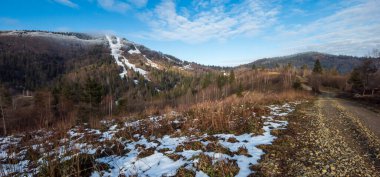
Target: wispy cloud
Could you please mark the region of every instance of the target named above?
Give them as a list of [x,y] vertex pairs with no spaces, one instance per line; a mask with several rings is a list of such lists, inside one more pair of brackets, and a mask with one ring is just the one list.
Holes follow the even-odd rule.
[[136,8],[140,8],[145,7],[148,2],[148,0],[97,0],[98,4],[103,8],[106,10],[114,12],[123,13],[127,12],[129,10],[134,7]]
[[126,12],[129,8],[130,10],[130,5],[127,3],[121,1],[109,0],[98,0],[99,5],[103,8],[109,11],[112,11],[122,13]]
[[178,10],[178,8],[173,0],[164,0],[155,9],[143,15],[143,19],[148,22],[152,29],[146,36],[159,39],[170,40],[179,40],[192,43],[212,40],[225,40],[234,37],[244,35],[251,36],[256,34],[266,27],[271,26],[276,20],[276,16],[278,13],[278,7],[271,4],[270,1],[258,0],[243,0],[238,3],[226,4],[226,0],[198,0],[194,3],[192,8],[183,7]]
[[56,2],[69,7],[74,8],[78,8],[79,6],[75,3],[74,3],[70,0],[53,0]]
[[149,0],[129,0],[129,3],[139,8],[145,7],[147,5],[148,1]]
[[305,10],[303,10],[298,8],[295,8],[291,9],[291,15],[305,15],[306,14]]
[[[364,55],[374,48],[380,48],[380,12],[378,8],[380,5],[380,1],[376,0],[371,0],[367,1],[362,1],[350,7],[347,7],[329,16],[321,18],[308,24],[295,27],[284,27],[279,31],[281,37],[289,41],[288,46],[292,46],[291,50],[296,52],[310,50],[339,54]],[[294,42],[290,40],[294,38]]]

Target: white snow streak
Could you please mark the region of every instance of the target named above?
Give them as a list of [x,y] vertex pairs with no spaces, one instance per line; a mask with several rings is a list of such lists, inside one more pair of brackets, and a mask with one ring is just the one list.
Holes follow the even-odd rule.
[[148,75],[147,77],[148,72],[140,68],[138,68],[133,64],[129,62],[127,58],[122,55],[122,51],[121,48],[123,44],[121,43],[121,39],[118,37],[116,37],[116,43],[113,43],[113,42],[112,38],[108,35],[106,35],[106,37],[109,43],[111,50],[111,54],[114,58],[117,64],[118,65],[122,68],[122,72],[119,74],[121,78],[124,78],[127,73],[127,68],[130,68],[136,72],[137,72],[144,76],[146,80],[150,81],[149,80]]

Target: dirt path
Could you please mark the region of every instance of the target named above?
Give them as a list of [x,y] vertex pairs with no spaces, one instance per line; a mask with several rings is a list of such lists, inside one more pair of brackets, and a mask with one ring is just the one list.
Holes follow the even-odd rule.
[[380,122],[380,118],[378,114],[367,109],[356,103],[332,97],[332,94],[325,94],[315,100],[299,107],[295,114],[289,117],[289,125],[287,129],[279,133],[279,137],[275,142],[273,146],[264,148],[268,153],[263,157],[261,163],[256,167],[258,176],[380,176],[380,140],[379,136]]
[[334,102],[344,109],[344,111],[348,113],[348,114],[357,118],[362,121],[363,124],[367,127],[375,134],[380,138],[380,114],[373,111],[367,108],[364,107],[366,106],[351,101],[340,99],[335,98],[331,98]]

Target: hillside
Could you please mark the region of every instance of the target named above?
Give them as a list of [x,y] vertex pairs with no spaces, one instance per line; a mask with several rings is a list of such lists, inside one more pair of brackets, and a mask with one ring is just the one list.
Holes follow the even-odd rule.
[[[114,35],[97,35],[36,31],[5,31],[0,33],[0,140],[0,176],[193,176],[298,176],[322,176],[326,174],[333,176],[337,174],[361,176],[378,176],[380,143],[371,132],[380,133],[378,126],[367,128],[358,123],[361,118],[367,124],[380,125],[378,115],[358,104],[354,104],[333,98],[331,91],[348,93],[354,91],[354,85],[362,94],[371,89],[371,97],[376,99],[380,75],[374,63],[361,62],[362,58],[329,55],[318,53],[303,53],[290,56],[259,60],[236,68],[208,66],[187,62]],[[311,69],[316,59],[320,60],[324,68],[336,68],[342,72],[348,72],[360,63],[360,67],[355,69],[356,77],[327,70],[318,74],[313,73]],[[251,69],[253,64],[267,69]],[[295,67],[278,67],[290,63]],[[306,63],[309,69],[298,69]],[[323,93],[321,97],[317,96],[318,91]]]
[[[221,73],[213,68],[181,60],[173,56],[152,50],[144,46],[125,39],[110,35],[94,35],[70,32],[66,33],[39,31],[1,31],[0,36],[0,93],[4,95],[9,128],[14,130],[28,128],[35,128],[39,126],[56,124],[57,120],[66,120],[70,118],[80,118],[79,122],[87,122],[93,118],[100,118],[106,115],[116,114],[120,115],[144,112],[148,107],[163,108],[169,105],[175,105],[179,99],[189,92],[195,93],[201,89],[200,85],[204,77],[201,73],[211,73],[207,76],[208,80],[217,78]],[[203,83],[204,87],[210,83]]]
[[287,56],[261,59],[255,61],[241,66],[244,67],[252,67],[253,64],[258,67],[273,68],[277,66],[285,66],[289,63],[298,68],[300,68],[304,65],[307,65],[308,68],[313,68],[315,60],[319,59],[323,68],[330,69],[336,68],[340,73],[346,73],[351,72],[353,68],[359,65],[364,58],[362,57],[358,57],[339,55],[334,55],[316,52],[308,52],[304,53],[301,53]]
[[[0,81],[16,88],[33,90],[39,87],[44,86],[56,78],[74,71],[78,72],[81,68],[101,62],[109,62],[112,60],[110,46],[116,43],[116,36],[107,36],[111,39],[99,35],[97,36],[79,33],[64,33],[37,31],[4,31],[0,33]],[[179,60],[176,57],[152,50],[142,45],[136,44],[125,39],[117,38],[120,40],[118,44],[119,46],[118,52],[124,57],[128,58],[129,63],[127,67],[133,69],[126,73],[126,69],[123,65],[119,65],[120,69],[131,78],[138,79],[134,75],[138,73],[145,76],[145,80],[153,80],[147,74],[154,70],[166,70],[170,69],[190,72],[202,70],[207,70],[207,68],[197,64]],[[114,61],[124,60],[119,58]]]
[[341,177],[380,177],[380,0],[319,1],[305,0],[280,1],[276,0],[76,0],[2,0],[0,9],[0,177],[294,177]]

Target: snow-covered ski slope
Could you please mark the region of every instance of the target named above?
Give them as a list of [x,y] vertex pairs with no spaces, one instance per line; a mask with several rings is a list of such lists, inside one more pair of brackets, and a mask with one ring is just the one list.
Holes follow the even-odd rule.
[[[123,78],[124,78],[127,73],[127,71],[129,68],[139,73],[144,76],[146,80],[149,80],[148,76],[148,72],[140,68],[136,67],[137,66],[129,62],[127,58],[124,55],[123,57],[123,52],[121,49],[123,45],[123,44],[120,38],[118,37],[116,37],[116,41],[113,40],[111,36],[107,35],[106,36],[106,37],[109,43],[111,50],[111,54],[114,58],[117,64],[118,65],[122,68],[122,72],[120,73],[120,77]],[[133,50],[127,51],[131,54],[140,54],[140,52],[135,46],[135,50]]]

